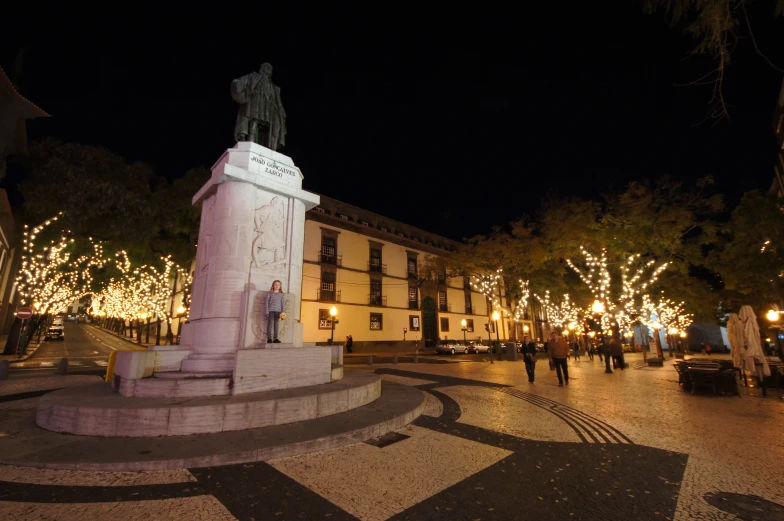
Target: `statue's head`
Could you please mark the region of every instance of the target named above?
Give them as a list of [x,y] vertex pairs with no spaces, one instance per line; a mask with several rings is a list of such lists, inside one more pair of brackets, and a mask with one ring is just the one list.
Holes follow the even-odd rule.
[[260,69],[260,73],[268,77],[271,77],[273,69],[272,65],[269,63],[265,63],[261,65]]

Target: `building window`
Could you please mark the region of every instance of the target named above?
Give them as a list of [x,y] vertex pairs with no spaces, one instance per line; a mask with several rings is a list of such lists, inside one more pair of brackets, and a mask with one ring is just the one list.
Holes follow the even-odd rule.
[[420,329],[420,319],[418,315],[410,315],[409,318],[409,330],[412,331],[419,331]]
[[370,271],[381,272],[382,270],[381,265],[382,267],[382,258],[381,249],[371,248],[370,251],[370,260],[369,269]]
[[448,317],[441,317],[440,319],[441,331],[444,332],[449,332],[449,321]]
[[466,319],[466,326],[467,332],[473,332],[474,330],[474,323],[473,319]]
[[329,309],[319,309],[319,324],[318,329],[331,329],[332,325],[332,319],[329,313]]
[[446,312],[450,311],[449,310],[449,309],[447,301],[447,296],[446,291],[439,291],[438,293],[439,307],[439,311]]
[[471,293],[466,291],[465,296],[465,313],[468,314],[473,314],[471,295]]
[[383,330],[383,313],[370,313],[370,330]]
[[315,210],[318,213],[322,214],[326,214],[326,210],[320,207],[316,207]]
[[336,283],[335,278],[335,273],[331,271],[322,270],[321,275],[321,279],[319,300],[326,301],[335,301],[335,289]]
[[382,304],[382,280],[370,280],[370,294],[369,303],[370,305],[381,306]]
[[417,286],[413,284],[409,284],[408,295],[409,309],[418,309],[418,290]]
[[337,247],[336,243],[337,241],[335,237],[322,236],[321,263],[333,264],[337,264],[337,255],[336,253]]
[[417,259],[413,257],[409,257],[407,264],[407,272],[409,278],[417,278]]
[[390,230],[387,227],[379,225],[378,228],[380,231],[387,232],[387,234]]
[[345,221],[349,221],[350,222],[354,220],[349,216],[345,214],[341,213],[336,213],[337,216],[341,219]]

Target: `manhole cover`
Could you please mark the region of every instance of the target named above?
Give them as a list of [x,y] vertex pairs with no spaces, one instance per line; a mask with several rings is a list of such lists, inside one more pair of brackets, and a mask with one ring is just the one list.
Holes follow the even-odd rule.
[[384,435],[376,437],[370,439],[365,441],[364,443],[378,447],[382,448],[411,437],[407,435],[395,432],[391,432]]

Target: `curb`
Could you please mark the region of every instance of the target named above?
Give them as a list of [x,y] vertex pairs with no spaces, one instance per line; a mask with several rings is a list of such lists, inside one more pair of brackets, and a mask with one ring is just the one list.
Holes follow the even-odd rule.
[[28,347],[26,353],[22,357],[14,359],[7,359],[10,365],[26,361],[34,355],[43,343],[43,341],[40,341],[32,347]]

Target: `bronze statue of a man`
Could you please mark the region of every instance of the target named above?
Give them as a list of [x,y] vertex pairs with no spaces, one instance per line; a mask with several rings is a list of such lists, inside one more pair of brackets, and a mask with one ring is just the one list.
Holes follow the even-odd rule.
[[240,105],[235,126],[235,140],[240,141],[251,141],[274,150],[279,149],[285,145],[286,125],[286,114],[281,101],[280,88],[274,85],[271,79],[272,73],[272,66],[268,63],[264,63],[258,73],[254,72],[232,81],[231,88],[232,98]]

